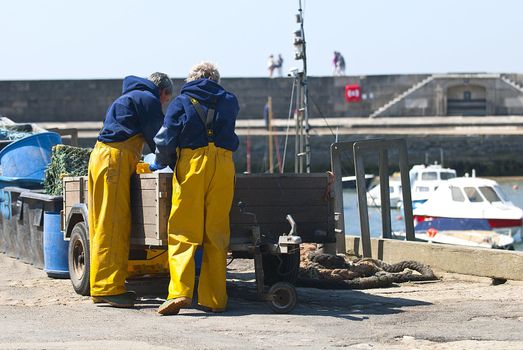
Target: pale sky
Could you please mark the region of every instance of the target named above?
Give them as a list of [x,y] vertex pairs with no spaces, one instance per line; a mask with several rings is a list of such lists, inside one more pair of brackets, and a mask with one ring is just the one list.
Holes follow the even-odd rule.
[[[283,55],[285,73],[292,66],[301,67],[301,62],[293,59],[292,33],[299,28],[294,16],[298,9],[299,0],[203,0],[199,1],[155,0],[5,0],[0,2],[0,80],[118,78],[131,74],[145,76],[154,71],[162,71],[174,78],[184,77],[192,65],[203,60],[217,62],[223,77],[267,77],[267,58],[270,53]],[[503,72],[523,73],[523,24],[523,0],[302,0],[308,56],[308,73],[312,76],[331,76],[333,50],[339,51],[345,56],[348,75],[465,72]]]

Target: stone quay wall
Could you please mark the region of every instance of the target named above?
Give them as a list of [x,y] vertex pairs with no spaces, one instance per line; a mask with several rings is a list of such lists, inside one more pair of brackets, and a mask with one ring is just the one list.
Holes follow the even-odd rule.
[[[0,81],[0,113],[18,122],[48,122],[101,121],[112,101],[120,95],[122,79],[110,79],[108,80],[53,80],[31,81]],[[338,117],[367,117],[375,111],[414,86],[430,78],[430,74],[417,75],[387,75],[331,77],[309,77],[309,118]],[[494,75],[477,75],[470,76],[434,76],[432,80],[384,111],[382,116],[420,116],[445,115],[447,89],[456,86],[464,86],[481,87],[485,92],[486,115],[523,115],[523,91],[503,81],[500,74]],[[273,113],[275,118],[288,118],[290,102],[294,79],[290,77],[284,78],[224,78],[221,83],[224,87],[237,95],[240,103],[240,119],[262,118],[263,109],[270,95],[273,102]],[[345,102],[345,87],[349,84],[360,85],[362,100],[355,103]],[[502,75],[516,84],[523,84],[523,75],[515,74]],[[183,83],[183,79],[173,79],[177,93]]]
[[[425,135],[383,135],[376,134],[363,137],[340,136],[338,141],[357,141],[367,139],[380,139],[403,138],[407,141],[409,165],[431,163],[443,161],[444,166],[456,169],[459,176],[476,171],[477,176],[523,176],[523,135],[433,135],[429,137]],[[311,151],[311,166],[313,172],[321,172],[330,170],[330,145],[335,141],[333,136],[322,135],[310,137]],[[265,172],[268,168],[267,145],[267,138],[260,136],[251,136],[251,172]],[[241,144],[239,149],[234,155],[237,172],[242,172],[246,170],[246,136],[240,137]],[[288,146],[284,171],[294,171],[294,137],[290,136],[288,140]],[[354,175],[354,165],[351,151],[343,153],[342,160],[343,175]],[[378,155],[369,154],[365,162],[366,172],[377,174]],[[389,154],[391,172],[399,169],[398,153],[392,150]],[[283,146],[284,138],[280,138],[280,152],[283,159]],[[277,166],[277,156],[275,152],[274,157],[275,168]]]

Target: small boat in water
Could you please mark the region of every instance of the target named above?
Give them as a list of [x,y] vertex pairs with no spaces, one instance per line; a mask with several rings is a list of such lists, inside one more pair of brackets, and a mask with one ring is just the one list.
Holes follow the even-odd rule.
[[[345,188],[350,188],[355,189],[356,187],[356,176],[343,176],[342,179],[342,187]],[[365,174],[365,178],[366,188],[369,188],[370,184],[371,184],[375,177],[373,174]]]
[[[495,231],[512,237],[521,239],[521,230],[523,222],[523,210],[514,205],[503,192],[497,182],[487,179],[472,177],[463,177],[450,179],[441,184],[428,200],[413,210],[415,226],[424,221],[442,218],[459,219],[467,219],[467,223],[478,221],[487,223],[486,229]],[[464,230],[471,229],[457,225],[457,229]]]
[[[402,191],[401,182],[398,178],[390,177],[389,180],[389,184],[390,206],[392,208],[396,208],[402,200]],[[378,184],[370,189],[366,194],[367,201],[367,205],[373,207],[381,207],[381,189],[380,184]]]
[[[444,168],[438,164],[433,164],[429,165],[414,165],[409,172],[409,178],[410,182],[413,208],[425,202],[438,187],[442,183],[447,180],[452,178],[456,178],[456,170],[449,168]],[[390,196],[390,203],[391,207],[401,207],[402,201],[401,182],[399,178],[399,173],[389,178]],[[367,201],[369,206],[381,206],[380,189],[379,184],[367,192]]]
[[415,228],[415,238],[418,240],[436,243],[485,248],[514,250],[514,239],[508,235],[498,233],[492,230],[487,220],[462,219],[446,218],[436,218],[423,221],[417,224]]
[[411,184],[412,206],[415,208],[426,201],[439,186],[440,184],[449,179],[455,178],[457,177],[456,170],[449,168],[444,168],[438,164],[426,165],[415,165],[409,172],[409,176]]

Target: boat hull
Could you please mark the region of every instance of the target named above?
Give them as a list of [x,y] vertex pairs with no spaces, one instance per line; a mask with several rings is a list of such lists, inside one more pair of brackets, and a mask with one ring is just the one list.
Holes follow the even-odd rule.
[[[479,218],[447,218],[449,219],[464,220],[475,221],[473,220],[481,221],[486,220],[492,229],[499,228],[521,228],[523,224],[523,219],[513,219]],[[418,223],[429,220],[441,219],[446,217],[441,217],[422,215],[414,215],[414,219],[416,223]]]
[[443,220],[451,220],[454,222],[466,222],[468,224],[457,227],[452,227],[451,229],[465,230],[470,229],[475,229],[492,230],[498,233],[513,237],[515,241],[523,241],[522,232],[523,219],[510,219],[466,218],[454,218],[419,215],[414,215],[414,225],[417,226],[421,223],[426,222],[430,223],[433,222],[437,222]]
[[416,232],[415,236],[416,239],[428,242],[454,245],[474,247],[480,248],[501,249],[512,250],[514,241],[513,238],[505,235],[499,234],[493,231],[479,231],[471,230],[469,231],[465,230],[463,231],[440,231]]

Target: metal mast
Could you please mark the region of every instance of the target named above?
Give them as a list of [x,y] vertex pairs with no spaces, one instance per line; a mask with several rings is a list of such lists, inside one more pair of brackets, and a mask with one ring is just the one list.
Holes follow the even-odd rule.
[[296,72],[295,78],[298,86],[296,100],[296,129],[295,150],[296,154],[295,163],[295,173],[304,173],[304,162],[305,164],[305,172],[310,173],[310,164],[311,156],[309,139],[308,100],[307,64],[306,55],[306,46],[304,30],[304,25],[302,5],[302,1],[299,0],[299,11],[296,16],[296,20],[300,25],[300,29],[295,32],[294,40],[295,56],[295,60],[303,60],[303,70]]

